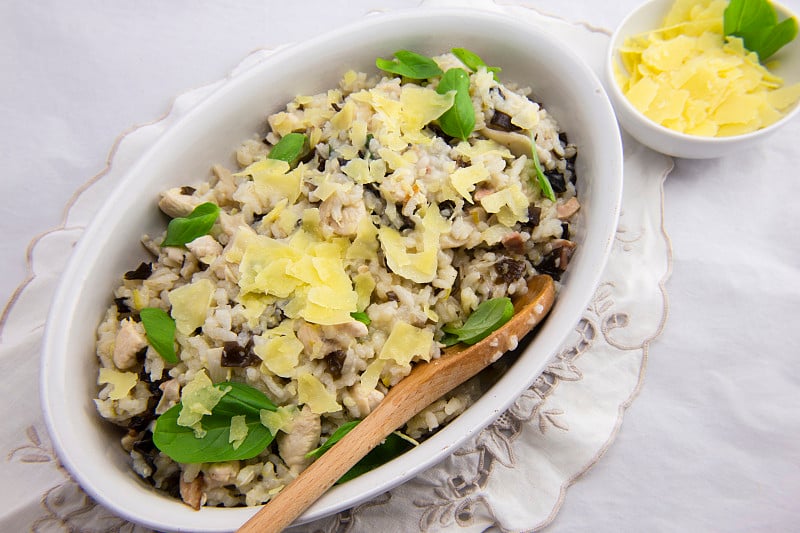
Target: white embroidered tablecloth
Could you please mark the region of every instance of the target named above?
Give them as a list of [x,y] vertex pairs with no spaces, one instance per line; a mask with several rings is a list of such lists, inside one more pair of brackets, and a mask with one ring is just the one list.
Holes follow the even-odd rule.
[[[296,529],[300,531],[486,531],[529,531],[553,524],[554,529],[616,531],[629,522],[663,532],[679,525],[696,530],[789,530],[797,524],[800,483],[798,384],[790,362],[799,351],[797,337],[785,329],[797,317],[800,292],[792,282],[800,272],[800,244],[794,233],[800,221],[784,198],[797,198],[796,159],[791,150],[799,134],[796,126],[777,149],[766,146],[754,151],[753,156],[706,162],[671,161],[625,137],[625,186],[622,216],[610,261],[591,305],[552,364],[503,416],[448,459],[394,490],[346,512]],[[29,250],[30,276],[21,282],[0,316],[0,381],[5,393],[1,403],[0,531],[142,531],[91,502],[58,463],[45,432],[38,400],[39,348],[47,306],[71,248],[115,181],[164,130],[224,80],[179,96],[166,114],[152,123],[124,131],[109,153],[107,167],[78,188],[64,209],[63,222],[35,239]],[[562,37],[598,71],[609,33],[599,27],[616,20],[599,2],[578,2],[586,11],[569,9],[572,4],[543,0],[539,2],[482,2],[480,6],[506,12]],[[664,225],[680,237],[684,253],[675,264],[684,267],[669,284],[681,302],[681,314],[669,318],[684,334],[665,335],[656,375],[649,383],[657,399],[647,403],[646,420],[637,422],[634,442],[624,443],[629,459],[602,457],[612,447],[627,409],[640,392],[652,341],[662,333],[668,313],[665,285],[672,272],[672,250]],[[234,76],[271,53],[263,49],[250,54],[230,75]],[[584,483],[570,488],[581,476],[592,478],[601,469],[608,490]],[[652,477],[656,497],[640,494],[651,483],[631,477],[637,467]],[[664,211],[664,180],[670,174],[672,218]],[[664,440],[644,440],[661,423],[670,430]],[[618,485],[604,468],[611,463],[622,478]],[[62,164],[69,168],[71,145],[64,144]],[[703,467],[693,460],[696,455],[711,459],[711,466]],[[756,300],[763,294],[771,301],[768,307]],[[631,500],[651,505],[637,511]],[[717,316],[705,321],[706,306]],[[681,467],[701,474],[676,474]],[[158,79],[141,86],[158,87]],[[709,230],[696,238],[696,228]]]
[[[494,423],[450,458],[402,486],[356,508],[298,529],[368,531],[387,524],[386,515],[396,530],[432,530],[457,528],[480,532],[493,525],[505,530],[529,530],[546,524],[556,515],[566,488],[601,456],[614,439],[626,407],[638,390],[649,343],[659,333],[666,318],[666,297],[663,286],[670,268],[669,245],[662,227],[662,181],[671,167],[671,161],[625,139],[625,199],[620,225],[609,265],[595,297],[571,337],[544,374]],[[22,369],[17,379],[36,391],[38,374],[35,362],[48,302],[70,249],[111,187],[143,150],[188,109],[226,80],[181,96],[165,118],[122,135],[110,153],[108,167],[75,192],[62,227],[42,236],[32,248],[30,261],[33,271],[4,317],[1,361],[5,370]],[[89,500],[59,464],[51,448],[35,401],[23,406],[5,405],[6,416],[23,409],[15,445],[6,451],[7,462],[0,464],[2,476],[29,479],[34,490],[5,495],[16,511],[3,517],[2,526],[45,530],[63,528],[87,531],[136,530]],[[607,34],[542,16],[528,9],[510,6],[499,8],[561,35],[598,71]],[[271,53],[264,50],[253,53],[230,75],[234,77]]]

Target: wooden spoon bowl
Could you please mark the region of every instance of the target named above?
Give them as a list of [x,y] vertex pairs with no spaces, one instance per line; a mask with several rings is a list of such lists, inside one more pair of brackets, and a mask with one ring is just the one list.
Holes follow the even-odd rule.
[[344,437],[314,462],[238,530],[241,533],[257,532],[261,533],[282,531],[362,458],[394,431],[423,409],[497,360],[505,353],[516,348],[520,340],[532,330],[548,313],[554,301],[555,291],[553,279],[546,275],[537,275],[529,280],[527,293],[514,300],[515,315],[505,324],[481,341],[471,346],[459,344],[446,349],[441,357],[430,362],[415,365],[410,374],[389,390],[379,405]]

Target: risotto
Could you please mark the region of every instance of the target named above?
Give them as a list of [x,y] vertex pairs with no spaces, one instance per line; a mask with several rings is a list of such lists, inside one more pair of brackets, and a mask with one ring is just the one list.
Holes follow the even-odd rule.
[[[367,415],[416,362],[436,359],[446,345],[480,338],[462,333],[477,308],[526,292],[526,280],[540,272],[560,279],[574,250],[574,215],[579,209],[574,166],[577,150],[530,90],[502,81],[501,73],[467,50],[455,49],[432,59],[402,50],[391,60],[377,60],[381,75],[346,71],[337,87],[318,94],[298,96],[266,120],[266,132],[245,141],[236,152],[237,169],[214,166],[210,178],[162,192],[157,205],[172,219],[164,234],[142,237],[151,258],[125,274],[97,331],[98,390],[95,402],[101,417],[127,429],[121,441],[137,474],[159,489],[195,507],[258,505],[268,501],[324,451],[324,444]],[[367,458],[359,473],[416,444],[465,410],[482,391],[474,379],[426,408]]]

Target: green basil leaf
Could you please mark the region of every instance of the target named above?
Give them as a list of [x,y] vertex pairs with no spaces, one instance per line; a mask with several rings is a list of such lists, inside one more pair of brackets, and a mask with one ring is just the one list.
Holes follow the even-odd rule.
[[343,424],[319,447],[309,452],[304,456],[307,458],[313,458],[315,459],[319,457],[329,449],[354,428],[359,423],[359,419],[354,421],[348,422]]
[[440,116],[438,120],[440,128],[449,136],[466,140],[473,131],[475,124],[475,112],[469,92],[470,84],[469,76],[465,70],[460,68],[453,68],[444,73],[436,89],[438,94],[445,94],[452,90],[456,90],[453,106]]
[[181,246],[186,244],[201,236],[208,234],[219,216],[219,207],[213,203],[207,202],[197,206],[190,214],[185,217],[178,217],[171,220],[168,226],[166,236],[164,240],[161,244],[162,247],[171,246]]
[[[390,461],[415,446],[407,439],[394,432],[386,437],[384,441],[372,450],[338,480],[336,484],[343,483]],[[329,437],[323,445],[306,454],[307,458],[318,458],[339,441],[357,425],[361,420],[355,420],[342,425]]]
[[774,8],[768,0],[731,0],[723,13],[723,30],[726,36],[734,36],[742,38],[744,45],[747,49],[757,53],[761,62],[765,61],[782,47],[790,42],[797,36],[798,31],[796,19],[791,18],[778,23],[778,15]]
[[413,52],[406,50],[399,50],[394,53],[394,60],[388,60],[380,58],[376,59],[376,66],[382,70],[394,74],[417,80],[429,79],[433,77],[442,75],[442,71],[432,58]]
[[175,349],[175,335],[176,327],[174,319],[162,309],[158,308],[143,308],[140,312],[141,321],[146,333],[146,337],[149,343],[159,354],[166,362],[174,364],[178,362],[178,358]]
[[306,135],[293,132],[282,137],[276,145],[272,148],[267,157],[269,159],[285,161],[290,167],[294,167],[302,156],[306,155],[310,149]]
[[554,202],[556,201],[555,193],[549,180],[543,172],[536,147],[535,140],[535,134],[531,132],[532,157],[534,164],[534,169],[538,183],[543,194],[549,199]]
[[750,43],[745,42],[746,47],[757,52],[760,61],[765,61],[774,54],[781,48],[793,40],[798,35],[798,25],[795,19],[791,18],[784,20],[780,23],[763,30],[757,33],[750,38]]
[[468,317],[463,326],[457,328],[446,326],[442,329],[448,334],[455,336],[458,342],[462,342],[466,344],[475,344],[486,337],[501,326],[510,320],[514,312],[513,304],[508,297],[500,297],[487,300],[479,305],[473,313]]
[[384,464],[401,455],[415,446],[407,440],[396,433],[392,433],[379,445],[372,450],[337,481],[336,484],[340,484],[357,477]]
[[499,81],[497,74],[502,70],[498,67],[489,67],[480,56],[469,50],[464,48],[452,48],[451,51],[463,64],[473,72],[477,71],[481,67],[486,67],[487,70],[493,74],[495,80]]
[[734,35],[741,36],[741,32],[747,33],[747,32],[776,24],[777,18],[774,10],[767,0],[731,0],[724,11],[723,18],[723,30],[726,35]]
[[371,324],[371,320],[367,314],[368,313],[362,312],[351,312],[350,314],[352,318],[353,318],[358,321],[363,323],[368,326]]
[[[178,425],[177,421],[182,405],[179,403],[158,417],[153,433],[153,441],[157,448],[178,463],[192,463],[217,462],[248,459],[259,455],[275,438],[260,421],[260,409],[277,410],[276,406],[260,391],[242,383],[225,382],[213,386],[222,389],[231,387],[214,408],[211,414],[203,417],[201,424],[207,434],[202,438],[196,438],[192,428]],[[248,432],[243,442],[235,450],[229,441],[231,417],[244,414]]]

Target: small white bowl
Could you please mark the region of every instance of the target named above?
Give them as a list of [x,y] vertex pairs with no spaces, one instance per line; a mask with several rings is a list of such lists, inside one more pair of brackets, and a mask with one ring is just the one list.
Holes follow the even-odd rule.
[[130,171],[106,201],[74,250],[52,305],[44,338],[41,381],[42,403],[53,444],[65,466],[92,497],[122,517],[160,531],[231,532],[252,516],[259,508],[205,508],[196,512],[180,501],[155,491],[134,473],[119,443],[120,431],[99,416],[92,401],[96,393],[95,330],[123,273],[145,257],[139,242],[141,234],[163,232],[164,218],[156,206],[159,191],[204,179],[213,163],[232,161],[233,149],[263,127],[266,115],[277,111],[297,94],[313,94],[336,85],[344,71],[352,68],[377,73],[373,61],[404,47],[432,55],[460,45],[475,51],[491,65],[503,66],[502,78],[530,86],[580,150],[576,163],[581,204],[576,238],[578,247],[553,310],[528,347],[498,382],[464,413],[418,447],[375,470],[329,491],[301,517],[300,522],[317,519],[350,507],[386,491],[440,461],[502,413],[536,379],[578,321],[596,289],[615,235],[622,187],[622,152],[618,126],[603,87],[591,70],[563,44],[541,30],[498,14],[462,9],[416,9],[369,17],[358,23],[277,52],[262,63],[224,85],[174,125]]
[[[763,141],[774,134],[800,111],[800,105],[796,104],[778,121],[765,128],[746,134],[727,137],[704,137],[677,132],[659,124],[644,115],[632,105],[619,86],[614,76],[615,64],[622,68],[618,51],[626,38],[659,28],[675,0],[649,0],[627,16],[612,35],[604,69],[606,87],[622,128],[643,144],[659,152],[676,157],[696,159],[716,158],[740,151]],[[800,81],[800,38],[797,38],[776,53],[770,60],[778,60],[779,66],[772,71],[783,78],[787,86]],[[796,16],[787,8],[773,1],[780,18]]]

